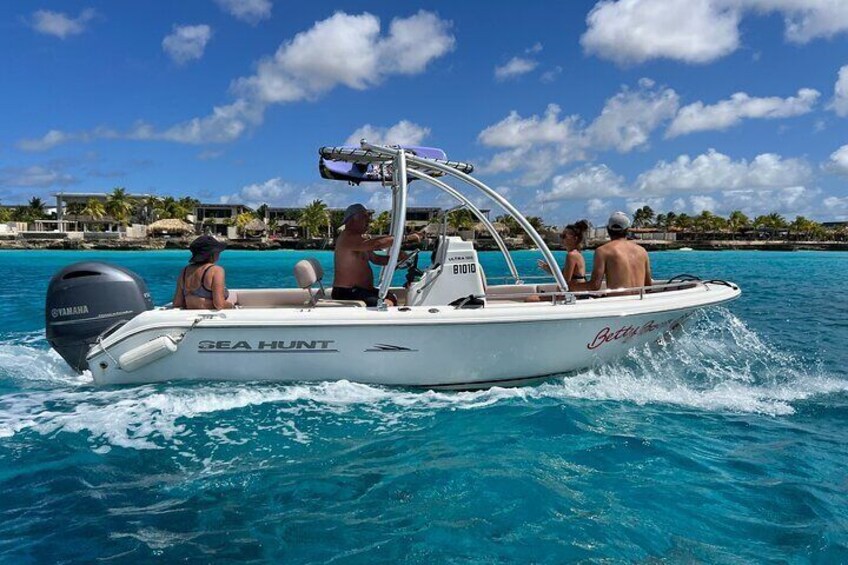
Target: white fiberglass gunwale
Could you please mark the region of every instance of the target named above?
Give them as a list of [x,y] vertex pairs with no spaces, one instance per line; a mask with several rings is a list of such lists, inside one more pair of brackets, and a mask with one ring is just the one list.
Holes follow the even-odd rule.
[[651,298],[642,298],[638,295],[612,296],[596,299],[581,300],[574,304],[496,302],[479,309],[458,309],[448,306],[393,307],[382,310],[352,307],[312,308],[260,308],[219,311],[211,310],[153,310],[139,315],[107,337],[89,353],[89,358],[139,333],[170,331],[180,332],[213,329],[293,327],[416,326],[460,325],[465,326],[507,324],[619,318],[649,314],[661,315],[667,312],[687,311],[707,305],[716,305],[735,299],[740,294],[738,287],[721,284],[701,283],[690,288],[647,295]]

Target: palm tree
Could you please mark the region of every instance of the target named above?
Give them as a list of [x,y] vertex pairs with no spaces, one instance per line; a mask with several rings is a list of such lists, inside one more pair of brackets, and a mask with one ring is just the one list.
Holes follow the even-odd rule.
[[808,219],[803,216],[796,216],[795,220],[789,225],[790,232],[794,232],[795,234],[802,235],[812,236],[822,231],[821,224]]
[[754,226],[758,228],[763,228],[775,230],[784,229],[788,227],[788,224],[781,214],[773,212],[767,215],[761,215],[754,219]]
[[369,232],[376,235],[385,234],[387,233],[391,223],[391,218],[388,211],[382,211],[377,217],[372,220],[370,227]]
[[654,228],[659,230],[666,229],[667,225],[667,218],[666,214],[661,213],[656,215],[654,222]]
[[305,229],[308,238],[314,237],[314,234],[318,234],[324,227],[328,225],[329,221],[328,207],[321,199],[314,200],[303,209],[298,220],[298,224]]
[[233,222],[233,225],[236,227],[237,231],[240,235],[244,235],[245,227],[252,221],[257,218],[253,213],[249,212],[243,212],[237,216]]
[[195,213],[196,208],[200,205],[200,201],[198,199],[191,197],[181,197],[178,201],[182,214],[179,218],[185,220],[188,215]]
[[633,227],[645,227],[651,224],[655,216],[654,212],[650,206],[645,205],[641,208],[637,209],[634,214]]
[[674,211],[669,211],[665,216],[664,229],[668,230],[673,227],[675,227],[678,215]]
[[739,210],[735,210],[730,213],[728,220],[728,224],[730,228],[733,232],[738,232],[750,225],[750,220],[744,213]]
[[85,207],[85,203],[79,202],[72,202],[65,205],[64,211],[65,215],[76,216],[82,215]]
[[514,235],[522,232],[520,225],[513,216],[509,215],[502,215],[495,218],[495,221],[505,225],[510,235]]
[[279,224],[278,219],[275,217],[269,219],[267,223],[268,232],[269,236],[278,235]]
[[694,220],[686,213],[680,213],[674,220],[674,226],[684,231],[685,231],[693,227]]
[[187,215],[191,213],[191,210],[185,206],[184,201],[192,199],[182,199],[178,202],[173,196],[167,196],[158,201],[155,211],[156,215],[162,219],[185,219]]
[[134,214],[142,224],[149,224],[157,219],[156,211],[159,206],[160,200],[157,196],[149,195],[135,202],[136,209]]
[[105,207],[101,201],[95,198],[90,198],[86,203],[85,207],[82,209],[81,214],[89,216],[93,219],[99,219],[103,218],[106,213]]
[[134,201],[128,194],[124,187],[115,187],[111,193],[107,197],[105,208],[106,212],[115,219],[118,223],[126,224],[131,214],[134,207]]
[[335,209],[328,211],[330,220],[331,229],[331,233],[337,233],[342,226],[342,222],[344,218],[344,210]]
[[538,232],[545,228],[544,222],[542,218],[538,216],[530,216],[526,218],[529,224]]
[[462,231],[472,229],[475,224],[475,219],[472,213],[467,208],[461,208],[448,213],[448,225],[456,231]]
[[254,217],[263,221],[265,221],[268,214],[269,207],[267,203],[264,203],[257,207],[257,208],[254,212]]
[[28,204],[28,211],[33,219],[42,219],[45,215],[45,203],[38,197],[32,197]]

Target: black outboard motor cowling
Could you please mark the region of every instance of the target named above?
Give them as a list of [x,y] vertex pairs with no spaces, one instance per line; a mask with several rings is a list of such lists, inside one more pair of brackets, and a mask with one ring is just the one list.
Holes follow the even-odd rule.
[[153,308],[153,303],[145,282],[133,272],[118,266],[101,262],[79,262],[66,267],[54,275],[48,287],[45,312],[46,322],[46,337],[52,347],[79,373],[88,368],[85,358],[88,351],[102,333],[120,322],[128,321],[140,313]]

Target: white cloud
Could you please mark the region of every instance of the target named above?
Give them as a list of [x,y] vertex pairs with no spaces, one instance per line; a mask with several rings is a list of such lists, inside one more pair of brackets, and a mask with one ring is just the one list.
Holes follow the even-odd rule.
[[587,15],[587,30],[580,39],[585,52],[623,64],[642,63],[652,59],[665,58],[694,64],[707,63],[732,53],[740,46],[739,24],[742,18],[749,15],[776,13],[784,17],[784,35],[787,41],[803,44],[818,38],[829,38],[848,30],[848,3],[838,0],[601,0]]
[[718,201],[713,197],[700,195],[690,196],[691,211],[698,214],[704,211],[709,211],[713,212],[719,209]]
[[536,115],[523,119],[516,111],[512,111],[506,118],[495,124],[484,129],[478,136],[478,140],[486,146],[507,148],[549,143],[564,143],[570,141],[576,133],[577,116],[569,116],[559,120],[561,108],[555,104],[549,104],[543,117]]
[[135,126],[125,137],[138,140],[162,140],[188,144],[227,143],[238,138],[252,125],[257,125],[262,122],[264,115],[264,106],[253,105],[241,99],[232,104],[215,107],[211,115],[200,118],[195,118],[170,127],[163,131],[158,131],[149,124],[141,123]]
[[568,116],[560,120],[561,109],[556,104],[549,104],[543,116],[534,115],[523,119],[515,110],[498,123],[484,129],[478,136],[478,140],[485,146],[509,149],[494,155],[489,161],[477,167],[480,172],[492,173],[507,172],[522,169],[527,171],[520,182],[524,185],[536,185],[549,178],[558,165],[563,165],[583,157],[583,143],[578,116]]
[[259,183],[255,183],[243,186],[238,192],[220,197],[222,203],[236,202],[244,204],[255,209],[262,204],[267,204],[271,206],[290,206],[294,207],[303,205],[319,197],[326,202],[326,198],[322,198],[323,194],[319,194],[320,187],[315,187],[315,192],[307,194],[309,186],[299,185],[286,181],[278,176]]
[[624,180],[621,176],[617,175],[605,165],[594,165],[584,167],[566,174],[553,177],[551,189],[547,191],[538,191],[535,198],[536,202],[551,202],[563,200],[590,198],[599,199],[612,196],[621,196],[624,191]]
[[834,86],[834,97],[830,107],[834,110],[837,115],[841,117],[848,117],[848,65],[841,67],[838,74],[838,78]]
[[844,197],[838,197],[832,196],[824,199],[823,202],[826,212],[839,221],[848,220],[848,196]]
[[79,35],[85,31],[88,23],[92,21],[97,15],[94,9],[84,9],[76,18],[72,17],[63,13],[44,10],[39,10],[33,13],[31,25],[34,29],[40,33],[57,37],[63,39],[72,35]]
[[419,74],[431,61],[444,55],[453,49],[456,40],[449,32],[450,24],[430,12],[420,11],[411,17],[391,21],[388,35],[380,36],[380,19],[371,14],[351,15],[341,12],[315,24],[310,30],[297,34],[293,39],[280,46],[275,55],[260,61],[256,75],[237,80],[237,89],[244,96],[267,103],[283,103],[315,98],[341,85],[360,90],[375,86],[392,74]]
[[544,83],[550,83],[555,81],[558,76],[562,73],[563,69],[561,66],[555,66],[554,68],[543,73],[540,77],[540,81]]
[[538,62],[528,58],[515,56],[503,65],[495,68],[494,73],[495,77],[498,81],[502,81],[517,77],[533,71],[538,66]]
[[526,118],[514,111],[501,121],[484,129],[478,136],[478,141],[487,146],[508,149],[497,154],[479,167],[480,172],[495,173],[508,172],[522,169],[527,171],[519,182],[524,185],[537,185],[550,177],[557,167],[586,158],[588,151],[614,148],[622,153],[646,145],[651,132],[674,115],[679,104],[677,95],[673,90],[658,88],[649,79],[641,79],[637,90],[626,89],[607,100],[602,112],[587,128],[583,127],[580,117],[575,115],[560,118],[561,108],[555,104],[549,104],[543,116],[533,115]]
[[195,118],[175,125],[159,132],[151,123],[138,122],[129,130],[121,132],[108,128],[100,127],[89,131],[75,132],[67,132],[60,130],[51,130],[40,138],[20,140],[17,145],[20,149],[28,151],[44,151],[67,142],[90,142],[101,139],[162,140],[190,144],[223,143],[237,139],[249,126],[262,123],[264,107],[253,106],[241,99],[230,105],[215,107],[211,115],[201,118]]
[[723,100],[713,105],[705,105],[700,101],[681,108],[666,132],[666,138],[687,134],[698,131],[723,130],[738,124],[744,119],[774,119],[802,115],[810,112],[821,94],[813,89],[803,88],[798,91],[797,96],[784,98],[774,97],[752,97],[743,92],[734,93],[728,100]]
[[261,60],[256,74],[233,81],[232,89],[238,97],[232,103],[215,107],[210,115],[191,119],[164,129],[142,122],[124,133],[104,128],[72,134],[55,129],[40,138],[23,140],[17,145],[30,150],[43,150],[68,141],[87,141],[100,138],[121,138],[143,140],[165,140],[190,144],[223,143],[238,139],[249,127],[261,124],[267,107],[272,104],[314,99],[338,86],[362,89],[373,87],[391,75],[410,75],[422,73],[429,63],[453,49],[455,40],[449,31],[452,24],[427,11],[420,11],[413,16],[391,20],[387,35],[380,35],[380,19],[368,13],[356,16],[338,12],[280,46],[275,55]]
[[286,181],[279,177],[275,177],[264,182],[246,185],[240,189],[237,193],[220,198],[223,203],[235,202],[242,203],[255,209],[262,204],[268,204],[271,206],[285,206],[294,205],[292,201],[294,195],[298,193],[299,189],[293,184]]
[[736,10],[721,7],[711,0],[603,0],[596,4],[587,17],[588,29],[580,39],[585,52],[623,64],[641,63],[654,58],[666,58],[691,63],[707,63],[735,51],[739,44],[739,15]]
[[737,5],[743,9],[748,9],[762,13],[778,13],[783,16],[785,25],[784,34],[786,39],[791,42],[803,44],[818,38],[829,38],[848,30],[848,3],[841,0],[723,0],[725,4]]
[[814,206],[820,191],[802,186],[789,186],[772,190],[749,190],[725,191],[721,193],[721,202],[709,210],[718,213],[726,213],[738,209],[750,216],[774,212],[791,215],[804,215],[815,214],[819,211]]
[[656,197],[654,198],[644,198],[634,199],[630,198],[625,201],[625,209],[631,214],[635,213],[635,211],[646,206],[650,207],[656,212],[662,209],[666,200],[661,197]]
[[402,120],[394,125],[387,128],[374,126],[367,124],[354,131],[346,140],[345,144],[358,146],[361,139],[365,138],[368,142],[380,145],[420,145],[425,138],[430,134],[430,129],[411,122],[406,120]]
[[27,139],[23,139],[17,143],[17,147],[23,150],[32,152],[45,151],[62,144],[74,141],[81,142],[89,142],[95,139],[112,139],[120,137],[119,133],[109,128],[99,127],[91,131],[75,132],[68,132],[60,130],[50,130],[43,136],[39,138]]
[[[287,181],[279,177],[275,177],[262,182],[245,185],[235,193],[223,196],[219,200],[223,203],[242,203],[255,209],[262,204],[284,207],[298,207],[303,206],[316,199],[320,199],[331,208],[343,208],[355,201],[365,201],[369,205],[386,201],[386,194],[390,203],[390,191],[378,184],[342,190],[338,190],[333,183],[298,184]],[[414,203],[414,198],[409,199],[410,204]]]
[[639,88],[633,91],[626,89],[607,100],[601,113],[586,130],[589,145],[596,149],[614,148],[620,152],[624,153],[647,144],[651,132],[663,122],[673,117],[679,106],[679,97],[673,89],[655,89],[653,82],[647,79],[640,79]]
[[255,25],[261,21],[271,17],[272,3],[270,0],[216,0],[216,2],[222,10],[242,21]]
[[831,154],[828,161],[824,166],[825,169],[836,174],[848,176],[848,144],[842,146]]
[[599,198],[590,198],[586,203],[586,214],[591,218],[597,218],[602,215],[608,213],[612,202],[603,200]]
[[183,64],[193,60],[198,60],[203,56],[205,48],[212,36],[212,30],[209,25],[202,24],[200,25],[174,26],[172,33],[165,37],[162,42],[162,48],[171,58],[176,64]]
[[728,156],[711,149],[705,154],[700,155],[693,159],[684,154],[671,162],[661,161],[653,168],[639,175],[635,183],[635,188],[644,194],[662,195],[683,192],[709,192],[727,190],[754,189],[773,189],[800,185],[809,180],[811,176],[811,168],[804,160],[790,158],[784,159],[778,155],[767,153],[756,156],[750,163],[743,159],[734,161]]
[[71,175],[55,167],[33,166],[27,167],[6,167],[0,168],[0,187],[7,188],[29,188],[33,187],[44,188],[55,186],[66,186],[78,182],[76,178]]
[[54,129],[48,131],[45,135],[40,138],[30,139],[25,139],[18,142],[17,145],[20,149],[27,151],[42,151],[50,149],[54,147],[75,139],[73,135],[63,131]]

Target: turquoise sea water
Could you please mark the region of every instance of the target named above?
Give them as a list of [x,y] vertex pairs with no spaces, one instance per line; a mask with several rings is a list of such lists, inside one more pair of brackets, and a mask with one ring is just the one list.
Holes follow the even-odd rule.
[[[206,384],[95,388],[88,377],[73,374],[43,341],[43,296],[51,274],[69,262],[86,259],[108,260],[135,270],[146,279],[158,304],[170,301],[175,277],[188,255],[183,252],[0,252],[0,542],[0,561],[9,563],[178,561],[303,562],[657,562],[848,562],[848,282],[848,253],[668,252],[651,255],[656,277],[687,273],[734,280],[744,288],[741,300],[701,315],[667,346],[638,350],[622,361],[525,388],[456,393],[419,392],[342,382],[314,384]],[[231,288],[294,285],[291,269],[301,252],[227,252],[222,256]],[[484,253],[481,258],[489,276],[507,272],[499,255]],[[532,272],[537,255],[520,251],[515,262]],[[332,255],[318,254],[329,268]]]

